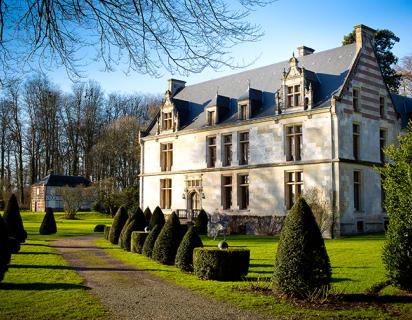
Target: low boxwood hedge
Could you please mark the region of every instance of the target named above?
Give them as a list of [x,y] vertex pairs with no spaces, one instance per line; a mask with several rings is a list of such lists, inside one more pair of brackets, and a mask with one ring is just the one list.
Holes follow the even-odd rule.
[[141,254],[142,252],[144,243],[149,233],[150,232],[138,231],[133,231],[131,235],[131,252]]
[[212,248],[195,248],[193,252],[193,260],[194,274],[202,279],[209,280],[232,281],[240,280],[243,276],[247,275],[249,267],[250,250],[246,249],[227,249],[223,250]]

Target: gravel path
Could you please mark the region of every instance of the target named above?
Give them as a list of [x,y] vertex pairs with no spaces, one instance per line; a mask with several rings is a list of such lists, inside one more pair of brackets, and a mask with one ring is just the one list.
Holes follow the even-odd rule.
[[95,245],[95,236],[84,236],[72,238],[64,238],[56,241],[51,245],[57,249],[75,270],[85,279],[85,283],[101,300],[113,315],[115,319],[149,319],[153,320],[174,319],[220,319],[270,319],[270,318],[217,301],[181,287],[166,282],[145,272],[141,271],[112,258],[105,252]]

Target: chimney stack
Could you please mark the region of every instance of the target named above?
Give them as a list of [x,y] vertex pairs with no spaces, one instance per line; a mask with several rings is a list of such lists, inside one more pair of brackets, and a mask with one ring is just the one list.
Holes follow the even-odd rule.
[[374,45],[374,39],[376,31],[376,30],[373,29],[367,26],[360,24],[361,25],[357,25],[353,28],[355,29],[356,47],[358,51],[362,48],[368,48],[373,49]]
[[172,97],[173,96],[179,91],[185,87],[185,81],[174,79],[173,78],[168,80],[168,89],[171,93]]
[[297,48],[298,50],[299,57],[300,57],[304,56],[309,55],[315,52],[315,50],[309,47],[303,46],[301,46]]

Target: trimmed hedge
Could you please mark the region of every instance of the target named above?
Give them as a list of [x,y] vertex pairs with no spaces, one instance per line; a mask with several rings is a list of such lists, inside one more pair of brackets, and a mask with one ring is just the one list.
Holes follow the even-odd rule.
[[109,241],[113,244],[118,244],[119,240],[120,234],[128,218],[128,215],[126,210],[124,207],[120,207],[117,212],[113,220],[112,227],[111,225],[109,236]]
[[331,269],[329,259],[323,239],[317,223],[310,207],[303,198],[299,198],[295,203],[287,216],[281,232],[276,258],[273,279],[273,288],[274,292],[294,298],[305,299],[311,296],[314,292],[327,290],[330,286],[331,274]]
[[109,237],[111,226],[107,226],[107,224],[104,229],[104,238],[107,240],[109,240]]
[[149,226],[150,225],[150,221],[152,216],[152,213],[149,207],[147,207],[144,212],[144,214],[146,221],[146,226]]
[[40,227],[39,232],[42,235],[46,235],[55,234],[57,231],[57,227],[53,211],[51,208],[46,208],[46,210],[45,215]]
[[199,235],[207,235],[208,228],[207,230],[207,228],[209,219],[207,214],[202,208],[195,221],[195,228],[196,228]]
[[150,220],[149,227],[151,231],[153,229],[155,225],[160,225],[160,227],[163,227],[165,223],[165,218],[163,213],[161,209],[157,206],[154,211]]
[[223,250],[212,248],[195,248],[193,251],[193,260],[194,274],[202,279],[209,280],[232,281],[240,280],[242,277],[247,275],[249,267],[250,250],[246,249],[227,249]]
[[123,229],[121,236],[121,241],[119,241],[121,247],[126,250],[129,251],[131,250],[131,235],[133,231],[143,231],[146,225],[146,221],[143,213],[141,209],[137,208],[133,217],[129,223]]
[[182,270],[189,272],[193,271],[193,252],[194,248],[199,247],[203,247],[202,241],[193,226],[190,226],[188,230],[182,240],[177,251],[175,261],[175,265]]
[[156,225],[149,233],[144,243],[142,251],[142,254],[150,258],[152,257],[153,248],[157,238],[158,237],[160,233],[162,228],[160,225]]
[[141,254],[142,252],[145,241],[149,233],[150,232],[138,231],[133,231],[131,235],[131,252]]
[[19,207],[16,196],[12,194],[3,215],[4,221],[6,224],[9,237],[12,237],[18,240],[19,242],[24,243],[27,237],[27,232],[25,231],[19,209]]
[[94,232],[103,232],[105,231],[105,227],[107,226],[100,224],[96,225],[94,228]]

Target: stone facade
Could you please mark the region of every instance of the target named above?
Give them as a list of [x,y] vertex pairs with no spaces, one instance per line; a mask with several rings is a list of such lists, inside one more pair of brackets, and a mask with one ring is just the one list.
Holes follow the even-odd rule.
[[[382,78],[372,47],[374,30],[361,25],[356,27],[357,40],[355,44],[314,54],[313,49],[300,51],[301,57],[293,57],[287,62],[188,87],[182,81],[170,80],[164,103],[151,127],[141,138],[142,155],[140,207],[163,205],[165,214],[177,209],[194,209],[194,203],[210,214],[229,216],[228,231],[262,234],[279,232],[278,222],[283,220],[290,206],[291,183],[295,194],[311,188],[320,189],[336,216],[335,235],[382,231],[387,216],[381,206],[381,193],[380,176],[373,167],[381,165],[381,135],[384,131],[384,145],[394,142],[401,129],[397,113]],[[247,160],[244,164],[244,155],[243,132],[248,134]],[[161,190],[165,179],[171,182],[170,193]],[[172,147],[171,160],[165,156],[164,145]],[[354,123],[359,131],[358,142],[354,141]],[[215,85],[220,87],[214,97],[209,95]],[[231,203],[226,202],[227,190],[230,190]],[[227,157],[228,140],[230,145],[230,161]],[[358,144],[357,155],[354,150],[354,143]],[[246,88],[236,89],[243,82]],[[173,120],[167,124],[162,117]],[[171,196],[170,203],[162,198]],[[230,180],[231,189],[225,187]],[[299,59],[305,63],[300,67]]]

